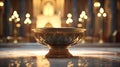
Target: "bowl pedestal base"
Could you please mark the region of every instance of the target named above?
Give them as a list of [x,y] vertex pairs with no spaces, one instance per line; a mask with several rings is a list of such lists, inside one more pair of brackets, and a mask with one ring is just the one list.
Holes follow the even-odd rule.
[[70,54],[69,50],[65,48],[57,48],[59,49],[55,48],[51,48],[46,56],[46,58],[69,58],[73,57],[72,54]]

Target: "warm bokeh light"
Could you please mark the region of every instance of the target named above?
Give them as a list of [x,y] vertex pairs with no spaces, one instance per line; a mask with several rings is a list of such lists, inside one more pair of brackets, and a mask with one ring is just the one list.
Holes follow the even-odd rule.
[[82,18],[77,19],[79,20],[79,22],[83,21]]
[[104,9],[102,8],[101,7],[99,11],[101,12],[99,13],[104,13]]
[[85,11],[82,11],[79,18],[78,19],[79,22],[84,22],[85,19],[88,19],[88,16],[87,16]]
[[[61,28],[61,21],[60,17],[55,15],[51,16],[38,15],[40,16],[37,17],[36,28],[42,28],[52,26],[50,27],[57,28]],[[48,26],[48,24],[49,24],[49,25]]]
[[105,13],[103,13],[103,17],[106,17],[108,15]]
[[10,23],[11,21],[18,22],[20,21],[19,14],[16,12],[18,11],[14,11],[12,15],[9,19]]
[[12,37],[10,36],[5,37],[9,40],[10,39],[12,39]]
[[12,20],[12,18],[9,18],[10,23]]
[[27,12],[26,17],[30,17],[30,14],[28,13]]
[[1,0],[0,2],[0,5],[1,7],[5,5],[4,4]]
[[67,17],[71,18],[73,16],[71,15],[73,14],[69,13],[68,12]]
[[47,58],[46,60],[45,58],[40,56],[41,57],[37,56],[37,67],[50,67],[50,63]]
[[98,17],[106,17],[107,15],[105,12],[103,8],[100,8],[99,12],[97,14]]
[[100,7],[101,6],[100,2],[95,2],[94,5],[94,7]]
[[82,24],[78,24],[77,27],[82,27]]
[[66,24],[69,24],[73,22],[72,15],[71,13],[68,13],[67,16]]
[[82,11],[80,15],[80,19],[81,18],[87,19],[88,18],[85,11]]
[[18,18],[19,16],[16,10],[15,12],[14,10],[13,14],[14,18]]
[[20,18],[17,18],[16,21],[19,22],[20,20]]
[[87,14],[86,16],[85,14],[84,19],[88,19]]
[[80,18],[84,18],[85,14],[86,15],[85,11],[82,11],[80,15]]
[[72,23],[74,21],[70,18],[69,17],[66,21],[67,24]]
[[116,36],[118,32],[119,31],[115,30],[112,35],[115,36]]
[[101,13],[98,13],[97,16],[100,17],[101,17]]
[[17,25],[16,23],[16,27],[19,28],[22,26],[18,23]]
[[[103,19],[104,16],[105,18],[107,15],[102,7],[99,9],[99,13],[98,11],[97,15],[100,19],[100,23],[101,22],[105,21]],[[99,37],[100,35],[99,42],[100,44],[104,43],[103,36],[103,27],[102,29],[103,25],[101,25],[100,28],[99,32],[100,31]]]
[[13,14],[11,17],[11,19],[14,19],[15,18]]
[[86,14],[85,11],[81,11],[83,12],[80,14],[85,15]]
[[28,18],[26,18],[24,22],[24,24],[31,24],[32,23],[30,19]]
[[32,22],[30,19],[30,14],[28,13],[26,13],[26,18],[24,22],[24,24],[31,24]]

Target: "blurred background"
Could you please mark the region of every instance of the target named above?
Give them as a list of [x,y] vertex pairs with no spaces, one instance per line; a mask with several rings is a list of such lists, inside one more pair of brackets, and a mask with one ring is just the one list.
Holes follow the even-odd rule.
[[11,43],[26,42],[36,42],[34,39],[32,30],[33,28],[52,27],[67,27],[84,28],[87,30],[84,34],[84,37],[81,42],[84,43],[116,43],[120,42],[120,0],[0,0],[0,43],[6,43],[13,42]]

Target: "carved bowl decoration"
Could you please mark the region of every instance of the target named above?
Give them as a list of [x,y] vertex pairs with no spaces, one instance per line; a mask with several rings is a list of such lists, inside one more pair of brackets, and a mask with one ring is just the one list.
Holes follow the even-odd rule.
[[68,47],[74,45],[76,45],[79,41],[80,43],[80,41],[83,36],[84,31],[85,33],[85,29],[77,28],[35,28],[37,29],[33,29],[35,40],[36,38],[36,41],[43,45],[48,46],[50,48],[48,54],[45,56],[51,58],[56,58],[54,57],[58,58],[71,57],[72,57],[72,53],[71,55],[69,51],[68,52]]

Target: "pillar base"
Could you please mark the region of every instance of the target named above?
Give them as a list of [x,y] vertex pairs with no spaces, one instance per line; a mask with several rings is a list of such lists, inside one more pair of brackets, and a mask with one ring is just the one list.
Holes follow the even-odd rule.
[[70,51],[69,53],[68,49],[60,48],[62,49],[58,48],[60,49],[50,49],[47,55],[46,54],[46,58],[69,58],[73,57],[71,53],[70,55]]

